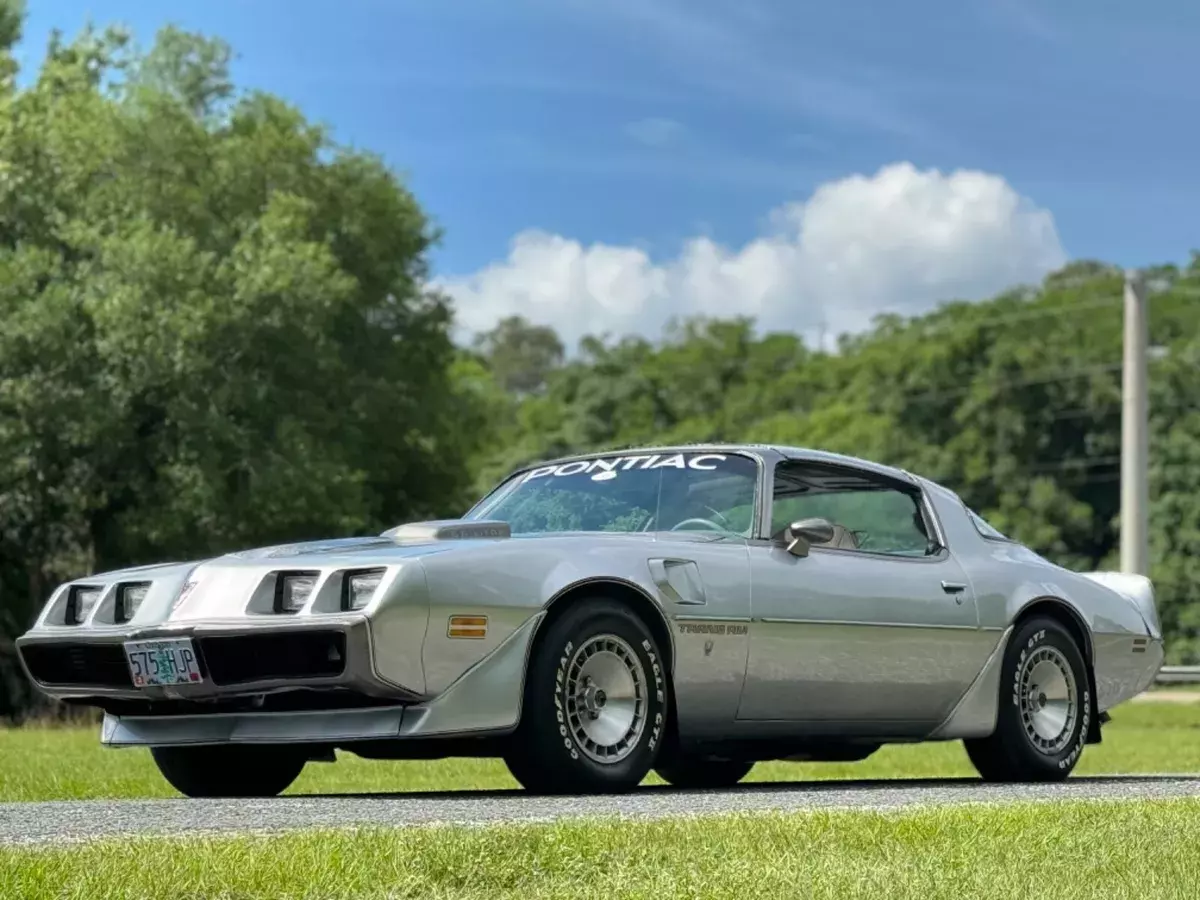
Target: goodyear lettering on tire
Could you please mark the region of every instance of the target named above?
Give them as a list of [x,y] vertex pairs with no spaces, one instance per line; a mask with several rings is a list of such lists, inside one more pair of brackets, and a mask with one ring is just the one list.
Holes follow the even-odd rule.
[[1068,756],[1058,762],[1058,768],[1063,769],[1068,768],[1073,765],[1083,751],[1089,730],[1091,713],[1090,704],[1090,689],[1085,688],[1081,693],[1081,701],[1082,713],[1080,718],[1081,724],[1078,739]]
[[566,680],[566,671],[571,654],[574,648],[573,642],[568,641],[560,658],[558,667],[555,674],[554,700],[559,733],[565,748],[572,760],[579,760],[579,755],[574,742],[565,723],[565,712],[563,708],[561,696]]
[[662,710],[665,705],[665,693],[661,667],[652,645],[648,639],[643,639],[642,646],[648,657],[651,664],[651,669],[655,682],[655,692],[660,708],[656,714],[648,743],[648,749],[652,751],[658,746],[661,735],[664,718]]

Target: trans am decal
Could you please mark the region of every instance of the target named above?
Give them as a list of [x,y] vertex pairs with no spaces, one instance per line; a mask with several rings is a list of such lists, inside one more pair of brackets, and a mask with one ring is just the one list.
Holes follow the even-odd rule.
[[643,454],[575,461],[536,468],[527,473],[523,481],[528,481],[540,478],[572,476],[586,474],[596,481],[610,480],[617,477],[619,472],[635,469],[641,470],[665,468],[688,469],[710,471],[718,469],[720,464],[729,458],[724,454],[688,454],[678,453],[665,455]]

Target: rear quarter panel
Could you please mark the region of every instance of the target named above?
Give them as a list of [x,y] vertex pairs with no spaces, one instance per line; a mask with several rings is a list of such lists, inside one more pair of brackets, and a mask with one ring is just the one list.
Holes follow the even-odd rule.
[[1141,615],[1129,600],[1102,585],[1048,562],[1024,546],[1015,543],[985,539],[976,530],[956,493],[926,481],[925,485],[951,547],[967,572],[978,603],[980,628],[1004,629],[1032,604],[1050,599],[1068,607],[1087,630],[1089,646],[1085,650],[1093,659],[1099,709],[1104,710],[1140,692],[1151,683],[1162,658],[1161,642],[1148,639],[1149,631]]

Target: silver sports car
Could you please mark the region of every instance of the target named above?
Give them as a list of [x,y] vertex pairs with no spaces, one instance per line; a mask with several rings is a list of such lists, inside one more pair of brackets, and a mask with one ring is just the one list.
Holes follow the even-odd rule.
[[381,535],[266,548],[195,562],[148,566],[84,578],[59,586],[18,646],[29,677],[50,696],[103,709],[103,744],[147,747],[170,784],[190,796],[274,795],[288,787],[309,761],[331,761],[338,749],[378,760],[499,755],[524,787],[544,793],[629,790],[654,769],[671,784],[689,787],[731,786],[759,760],[859,760],[888,743],[962,739],[981,776],[994,780],[1048,780],[1066,778],[1115,705],[1146,689],[1162,661],[1162,639],[1151,583],[1139,575],[1068,572],[996,531],[946,488],[904,471],[834,454],[781,446],[705,445],[650,448],[576,456],[520,469],[459,519],[402,525]]

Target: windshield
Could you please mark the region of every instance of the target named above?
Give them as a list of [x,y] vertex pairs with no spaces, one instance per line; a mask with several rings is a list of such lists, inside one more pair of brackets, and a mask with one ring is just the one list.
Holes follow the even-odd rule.
[[751,534],[758,470],[755,461],[739,455],[710,453],[676,453],[662,455],[634,454],[568,462],[535,468],[514,477],[466,517],[470,520],[495,520],[507,522],[515,535],[570,531],[624,532],[667,531],[703,531],[747,537]]

